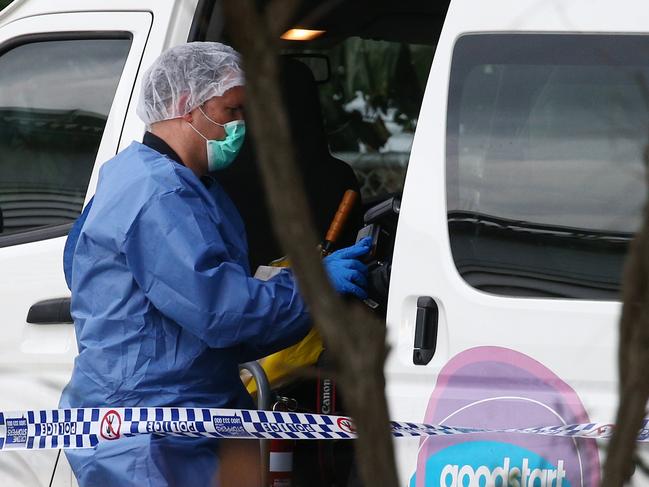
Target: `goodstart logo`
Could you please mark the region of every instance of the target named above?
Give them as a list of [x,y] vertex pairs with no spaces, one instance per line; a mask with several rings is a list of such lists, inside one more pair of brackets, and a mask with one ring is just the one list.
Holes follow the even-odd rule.
[[[504,460],[501,465],[493,468],[487,465],[459,464],[446,464],[441,470],[439,481],[439,487],[484,487],[488,486],[535,487],[565,487],[570,484],[566,479],[566,473],[563,460],[559,460],[558,464],[555,468],[542,460],[539,464],[539,458],[518,457],[513,459],[508,456]],[[512,446],[488,442],[479,442],[481,447],[493,450],[505,449],[511,453]]]
[[114,410],[109,410],[103,417],[100,426],[100,433],[101,437],[107,440],[114,440],[119,439],[120,435],[120,430],[122,422],[121,417],[118,412]]

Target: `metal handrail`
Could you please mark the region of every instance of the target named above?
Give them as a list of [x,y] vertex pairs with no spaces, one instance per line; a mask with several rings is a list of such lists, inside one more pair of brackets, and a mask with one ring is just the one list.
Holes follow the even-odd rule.
[[[239,365],[239,369],[248,371],[251,375],[257,386],[257,390],[256,405],[258,410],[270,410],[272,405],[272,392],[268,378],[262,366],[256,361],[252,361]],[[262,487],[268,485],[269,458],[269,440],[260,440],[261,474]]]
[[252,361],[239,365],[239,369],[248,371],[252,376],[256,383],[257,387],[257,397],[256,401],[257,409],[262,410],[269,410],[272,405],[272,392],[268,378],[262,366],[256,361]]

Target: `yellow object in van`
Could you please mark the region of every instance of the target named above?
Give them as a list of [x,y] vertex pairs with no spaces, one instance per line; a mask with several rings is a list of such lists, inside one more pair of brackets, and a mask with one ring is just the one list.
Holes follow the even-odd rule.
[[[266,374],[271,388],[275,388],[292,377],[297,370],[315,364],[324,349],[322,339],[316,328],[312,328],[304,339],[296,344],[266,357],[258,361]],[[260,266],[254,276],[265,281],[281,270],[290,266],[290,260],[285,256],[271,262],[268,266]],[[250,375],[243,373],[241,378],[250,394],[257,394],[257,384]]]
[[[315,327],[310,330],[305,338],[298,343],[288,348],[275,353],[260,360],[259,362],[266,374],[272,388],[282,384],[283,381],[289,379],[295,372],[301,368],[315,364],[324,349],[322,340],[319,333]],[[257,390],[257,384],[250,376],[244,379],[247,390],[251,394],[256,394]]]

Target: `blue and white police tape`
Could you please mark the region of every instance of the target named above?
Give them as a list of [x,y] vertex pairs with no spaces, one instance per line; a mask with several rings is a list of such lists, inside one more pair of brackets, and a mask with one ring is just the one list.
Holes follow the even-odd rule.
[[[91,448],[103,441],[115,441],[121,438],[144,434],[171,435],[193,437],[313,440],[352,439],[356,437],[353,421],[347,417],[300,413],[245,410],[195,408],[81,408],[75,409],[39,410],[8,413],[0,412],[0,450],[35,449],[66,449]],[[582,438],[607,438],[612,434],[613,425],[598,423],[497,430],[480,428],[470,428],[400,422],[391,422],[392,434],[396,437],[412,437],[497,432],[519,433]],[[649,442],[649,420],[645,420],[637,441]]]

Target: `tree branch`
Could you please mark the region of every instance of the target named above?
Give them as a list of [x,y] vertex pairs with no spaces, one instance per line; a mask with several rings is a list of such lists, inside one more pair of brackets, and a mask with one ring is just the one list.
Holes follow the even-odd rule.
[[[226,24],[237,48],[242,52],[247,76],[248,110],[253,136],[258,150],[263,177],[275,228],[282,246],[288,253],[303,296],[333,358],[340,387],[351,415],[354,419],[359,437],[355,444],[359,469],[365,485],[397,486],[397,478],[387,406],[383,368],[387,352],[385,344],[385,327],[359,304],[344,302],[332,289],[315,249],[319,242],[309,212],[306,196],[296,163],[286,114],[279,91],[276,40],[254,0],[226,0],[224,6]],[[279,2],[275,2],[274,15],[278,16]]]
[[[642,227],[631,244],[625,267],[623,283],[623,308],[619,326],[620,338],[618,351],[619,373],[619,402],[616,420],[616,427],[611,438],[605,465],[602,485],[609,487],[622,487],[630,478],[634,470],[634,453],[636,449],[636,438],[646,412],[646,405],[649,398],[649,382],[646,377],[646,372],[649,368],[649,202],[644,207]],[[645,154],[645,167],[649,166],[649,146]],[[642,84],[642,87],[646,93],[646,86]]]
[[264,17],[271,40],[275,40],[289,28],[290,24],[294,19],[294,17],[301,3],[301,0],[272,0],[266,8]]

